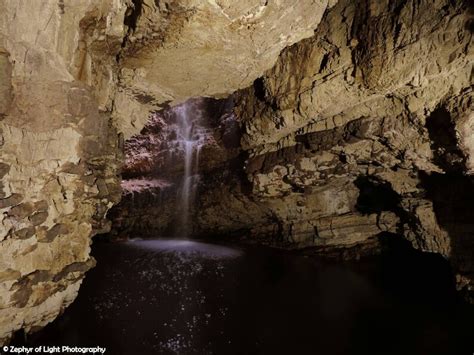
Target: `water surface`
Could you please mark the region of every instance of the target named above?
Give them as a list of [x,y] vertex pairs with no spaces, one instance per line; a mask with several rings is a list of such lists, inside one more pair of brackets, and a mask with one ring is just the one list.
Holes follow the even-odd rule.
[[449,269],[442,258],[416,253],[400,255],[396,253],[353,264],[327,262],[297,254],[261,247],[224,245],[180,239],[136,240],[124,243],[96,243],[92,248],[99,265],[88,273],[75,303],[58,319],[39,333],[28,337],[26,343],[32,345],[106,346],[108,354],[429,354],[472,354],[472,308],[460,301],[455,293]]

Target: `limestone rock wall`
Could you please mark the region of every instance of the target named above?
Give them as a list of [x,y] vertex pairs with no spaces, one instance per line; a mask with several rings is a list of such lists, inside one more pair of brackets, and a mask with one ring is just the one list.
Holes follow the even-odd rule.
[[118,2],[81,0],[68,2],[6,1],[0,2],[0,175],[0,343],[6,340],[14,330],[22,328],[28,331],[45,325],[74,300],[84,274],[95,262],[90,255],[91,236],[107,228],[104,218],[106,210],[120,198],[118,171],[119,165],[118,133],[110,124],[109,114],[99,110],[100,99],[91,87],[101,74],[88,74],[83,70],[95,70],[80,48],[85,45],[86,22],[100,18],[109,23],[103,34],[111,39],[120,38],[123,25],[115,25],[115,17],[125,12],[126,7]]
[[197,224],[203,233],[229,234],[233,233],[250,234],[273,243],[289,247],[345,248],[372,242],[372,238],[383,233],[403,235],[421,250],[440,253],[451,260],[458,277],[459,288],[472,293],[474,251],[472,222],[474,215],[469,205],[472,192],[471,122],[473,117],[473,92],[472,5],[469,1],[419,0],[379,1],[341,1],[325,14],[314,35],[284,50],[275,65],[250,87],[236,94],[236,115],[241,121],[243,133],[241,147],[249,156],[242,171],[246,179],[225,185],[214,182],[212,176],[202,191]]
[[[181,105],[154,114],[139,134],[125,141],[125,161],[122,171],[122,200],[109,212],[108,217],[113,223],[112,232],[107,236],[117,239],[136,237],[168,236],[177,234],[180,225],[182,198],[181,192],[185,167],[185,151],[177,131],[178,115],[183,110]],[[195,118],[199,128],[194,130],[194,137],[200,143],[194,147],[191,159],[193,174],[199,170],[201,176],[214,175],[216,170],[227,171],[230,163],[236,161],[241,165],[239,158],[241,152],[239,139],[240,129],[232,112],[233,106],[231,99],[215,100],[217,99],[191,99],[186,102],[186,111]],[[199,210],[195,208],[195,204],[191,202],[190,213],[199,214]],[[192,187],[198,184],[199,177],[194,177]]]
[[196,96],[224,97],[241,88],[234,96],[242,137],[239,151],[208,165],[201,187],[195,230],[198,234],[242,234],[288,247],[346,247],[371,243],[372,237],[384,233],[401,234],[419,249],[441,253],[452,261],[460,288],[471,291],[474,267],[471,208],[473,156],[472,36],[474,19],[471,1],[438,0],[277,1],[187,0],[76,0],[40,1],[0,0],[0,273],[0,342],[6,341],[16,329],[31,331],[53,320],[75,297],[85,272],[95,263],[89,254],[92,235],[110,230],[105,218],[108,209],[120,199],[120,170],[124,140],[141,131],[151,113]]

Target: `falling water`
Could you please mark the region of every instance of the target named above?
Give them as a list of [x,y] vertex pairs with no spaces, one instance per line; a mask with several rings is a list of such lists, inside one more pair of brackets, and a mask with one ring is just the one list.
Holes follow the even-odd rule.
[[181,236],[187,236],[190,231],[190,218],[192,203],[194,199],[196,187],[199,180],[198,170],[199,158],[199,153],[205,141],[206,134],[205,129],[202,125],[202,114],[192,102],[190,103],[185,103],[175,108],[176,120],[176,125],[175,129],[176,135],[176,142],[181,154],[183,154],[184,166],[184,172],[178,197],[180,206],[177,233]]

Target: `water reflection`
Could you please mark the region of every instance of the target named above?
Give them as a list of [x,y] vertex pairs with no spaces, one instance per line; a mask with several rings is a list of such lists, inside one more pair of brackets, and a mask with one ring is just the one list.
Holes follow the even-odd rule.
[[444,267],[443,260],[415,259],[401,255],[354,264],[329,263],[295,254],[261,247],[238,247],[181,239],[135,240],[125,243],[93,245],[93,254],[98,263],[85,280],[76,301],[63,315],[41,332],[28,338],[28,345],[106,346],[108,354],[333,354],[461,354],[471,349],[472,309],[458,303],[453,295],[449,275],[439,271]]
[[154,240],[132,239],[126,244],[136,247],[151,251],[173,253],[210,259],[229,259],[238,257],[242,255],[242,250],[237,248],[219,245],[184,239],[164,239]]

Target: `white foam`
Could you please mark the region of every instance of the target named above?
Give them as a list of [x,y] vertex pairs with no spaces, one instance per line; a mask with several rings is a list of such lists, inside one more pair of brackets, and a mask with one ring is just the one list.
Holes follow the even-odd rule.
[[130,240],[127,244],[132,246],[159,252],[174,253],[211,259],[226,259],[237,258],[243,254],[242,250],[236,248],[214,244],[201,242],[185,239],[164,239],[140,240],[134,239],[136,240]]

